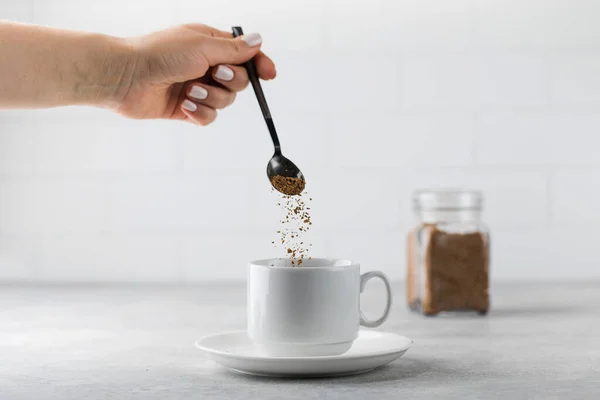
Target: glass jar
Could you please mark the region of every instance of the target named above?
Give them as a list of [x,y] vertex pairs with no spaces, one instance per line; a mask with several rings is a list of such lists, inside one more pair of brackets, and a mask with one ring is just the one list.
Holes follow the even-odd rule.
[[489,310],[489,231],[481,221],[483,195],[477,191],[445,189],[419,190],[414,193],[412,199],[413,210],[417,218],[417,225],[408,233],[407,248],[407,298],[410,309],[431,316],[443,312],[474,311],[484,315]]

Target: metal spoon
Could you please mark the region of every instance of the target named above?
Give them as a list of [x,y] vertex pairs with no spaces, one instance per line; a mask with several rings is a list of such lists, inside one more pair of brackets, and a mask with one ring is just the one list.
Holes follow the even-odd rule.
[[[293,195],[300,194],[304,188],[305,180],[304,176],[297,166],[290,160],[283,156],[279,140],[259,79],[254,60],[251,59],[244,64],[259,104],[274,145],[275,151],[267,166],[267,175],[274,188],[284,194],[289,195]],[[301,184],[293,193],[284,191],[280,185],[275,186],[274,179],[277,175],[286,178],[297,178],[301,180]],[[243,31],[241,27],[233,27],[232,30],[234,38],[243,35]]]

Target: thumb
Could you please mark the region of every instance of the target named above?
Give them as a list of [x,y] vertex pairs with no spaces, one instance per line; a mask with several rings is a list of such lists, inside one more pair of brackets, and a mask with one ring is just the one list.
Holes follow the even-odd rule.
[[234,39],[232,38],[208,37],[202,42],[200,50],[208,62],[211,67],[219,64],[241,64],[253,58],[260,50],[262,39],[261,35],[257,33],[251,33]]

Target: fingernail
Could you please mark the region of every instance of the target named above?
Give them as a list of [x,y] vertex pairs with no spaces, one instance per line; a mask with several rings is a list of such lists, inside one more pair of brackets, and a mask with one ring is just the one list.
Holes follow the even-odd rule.
[[195,112],[197,109],[197,105],[191,101],[186,99],[187,100],[184,100],[182,104],[182,108],[186,110],[191,112]]
[[215,72],[215,76],[216,78],[221,80],[228,81],[232,80],[234,76],[234,74],[233,70],[225,66],[221,65],[220,65]]
[[204,88],[200,86],[194,85],[193,85],[190,90],[189,95],[191,97],[198,100],[202,100],[207,98],[208,96],[208,91]]
[[242,36],[242,40],[246,42],[250,47],[253,47],[258,45],[262,43],[262,38],[260,34],[258,33],[251,33],[246,35]]

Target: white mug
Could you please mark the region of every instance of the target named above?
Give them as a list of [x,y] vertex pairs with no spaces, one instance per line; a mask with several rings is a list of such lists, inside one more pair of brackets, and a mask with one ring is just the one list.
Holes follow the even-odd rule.
[[[289,260],[279,259],[269,259],[250,262],[248,272],[247,302],[248,334],[259,350],[268,355],[281,357],[337,355],[342,354],[349,350],[354,340],[358,337],[359,325],[370,327],[378,327],[387,319],[392,303],[391,285],[383,272],[373,271],[360,275],[360,264],[347,260],[314,258],[306,261],[299,267],[291,267]],[[387,294],[386,305],[382,316],[376,320],[368,320],[360,309],[360,294],[364,289],[367,281],[375,277],[379,278],[384,282]]]

